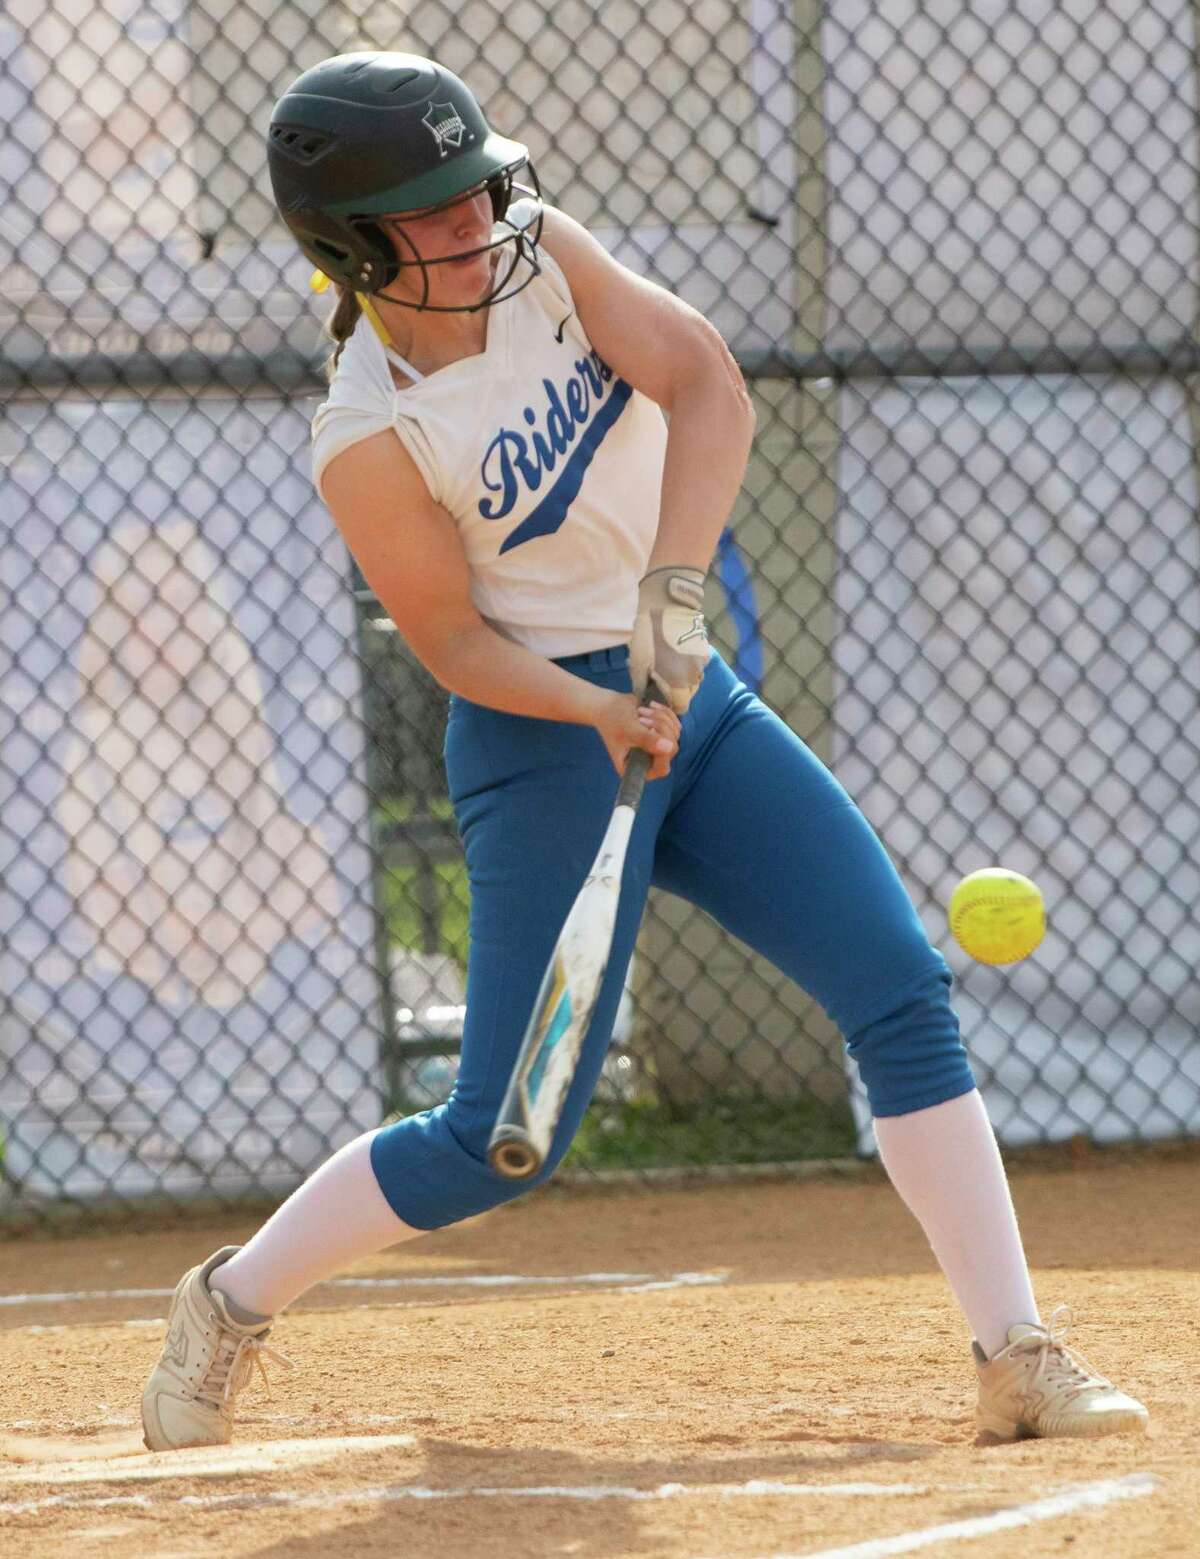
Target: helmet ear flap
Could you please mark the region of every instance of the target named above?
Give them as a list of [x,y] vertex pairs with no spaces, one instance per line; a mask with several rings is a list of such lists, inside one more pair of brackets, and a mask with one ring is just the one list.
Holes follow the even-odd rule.
[[372,292],[390,284],[398,274],[397,256],[382,228],[369,218],[333,217],[319,210],[295,211],[293,229],[305,253],[331,280],[357,291]]
[[360,240],[358,260],[359,268],[359,279],[356,284],[356,290],[374,292],[392,283],[399,274],[399,265],[394,249],[382,227],[372,221],[353,222],[353,230]]

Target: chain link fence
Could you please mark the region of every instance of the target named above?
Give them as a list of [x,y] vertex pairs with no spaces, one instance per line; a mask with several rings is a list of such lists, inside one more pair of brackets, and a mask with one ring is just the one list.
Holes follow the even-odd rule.
[[[794,0],[632,0],[343,6],[251,0],[10,0],[0,23],[0,550],[4,576],[0,716],[0,1207],[10,1222],[113,1207],[280,1195],[357,1131],[444,1097],[453,1083],[467,952],[466,879],[440,767],[445,700],[364,591],[308,479],[307,424],[321,397],[323,310],[270,202],[262,149],[271,102],[302,70],[333,53],[376,47],[431,54],[467,78],[498,129],[529,144],[545,190],[635,270],[679,292],[719,326],[749,377],[760,420],[745,488],[714,562],[709,605],[721,653],[840,775],[883,835],[932,934],[954,963],[965,1038],[1003,1141],[1149,1139],[1200,1129],[1200,526],[1197,519],[1197,146],[1195,12],[1190,0]],[[831,1025],[803,994],[687,904],[652,895],[600,1091],[569,1162],[580,1169],[787,1160],[870,1149],[869,1121]],[[1049,901],[1050,931],[1035,956],[1005,971],[971,964],[948,943],[943,905],[960,874],[997,861],[1035,877]]]

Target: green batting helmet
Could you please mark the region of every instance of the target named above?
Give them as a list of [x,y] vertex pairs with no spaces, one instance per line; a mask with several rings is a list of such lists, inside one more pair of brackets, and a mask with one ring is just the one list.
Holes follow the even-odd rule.
[[[528,238],[529,218],[519,226],[504,224],[517,170],[529,166],[527,147],[491,131],[473,94],[457,76],[432,60],[400,52],[357,52],[329,58],[302,74],[275,104],[268,133],[268,166],[276,206],[306,256],[331,279],[357,291],[372,293],[393,282],[403,264],[419,264],[429,283],[424,260],[400,261],[376,218],[388,213],[442,206],[486,183],[497,223],[505,227],[487,248],[515,241],[518,251]],[[484,302],[494,301],[499,287]]]

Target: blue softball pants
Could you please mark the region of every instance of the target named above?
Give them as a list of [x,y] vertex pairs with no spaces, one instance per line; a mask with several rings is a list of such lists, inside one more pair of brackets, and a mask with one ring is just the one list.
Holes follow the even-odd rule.
[[[817,999],[844,1035],[876,1116],[901,1115],[956,1098],[976,1086],[949,1000],[950,970],[931,944],[891,862],[867,821],[826,767],[714,652],[681,726],[680,747],[668,776],[647,785],[629,846],[610,962],[548,1161],[539,1175],[518,1184],[495,1175],[486,1160],[488,1142],[550,952],[610,820],[618,779],[597,732],[591,727],[511,715],[453,697],[444,746],[449,790],[465,851],[471,899],[465,1024],[457,1082],[448,1102],[380,1130],[370,1154],[382,1191],[400,1220],[420,1230],[441,1227],[510,1199],[548,1178],[569,1146],[598,1081],[650,884],[698,906]],[[630,691],[627,650],[621,647],[559,659],[565,669],[611,690]]]

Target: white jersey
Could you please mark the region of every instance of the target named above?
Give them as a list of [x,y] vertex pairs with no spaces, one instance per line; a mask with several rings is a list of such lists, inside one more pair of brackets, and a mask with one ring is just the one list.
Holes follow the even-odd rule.
[[[410,452],[434,500],[448,510],[459,528],[470,571],[471,597],[481,616],[498,632],[550,658],[629,642],[638,589],[657,532],[666,434],[663,412],[600,361],[581,329],[564,275],[542,249],[542,274],[516,296],[489,309],[486,348],[397,390],[385,347],[365,316],[345,344],[326,399],[313,420],[313,478],[319,492],[328,461],[352,444],[392,427]],[[402,524],[395,541],[403,549]]]

